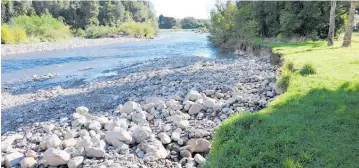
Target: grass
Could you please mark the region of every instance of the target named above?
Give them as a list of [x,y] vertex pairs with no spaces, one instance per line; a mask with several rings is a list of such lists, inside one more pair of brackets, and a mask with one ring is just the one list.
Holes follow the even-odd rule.
[[290,61],[294,63],[294,67],[298,68],[310,62],[317,72],[313,75],[303,76],[298,72],[291,73],[287,91],[279,96],[264,109],[256,113],[235,115],[226,120],[217,128],[211,151],[207,157],[206,167],[220,168],[237,167],[246,167],[300,168],[305,167],[347,168],[358,167],[359,155],[359,67],[356,63],[359,56],[359,35],[354,33],[351,48],[340,48],[341,42],[337,41],[335,47],[326,47],[326,42],[322,41],[302,43],[285,43],[267,44],[276,52],[282,53],[284,61]]

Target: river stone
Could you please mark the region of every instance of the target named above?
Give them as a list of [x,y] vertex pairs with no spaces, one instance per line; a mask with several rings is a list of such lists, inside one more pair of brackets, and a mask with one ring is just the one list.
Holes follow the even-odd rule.
[[180,156],[184,158],[185,157],[192,157],[192,155],[190,151],[186,150],[182,150],[181,152],[180,150]]
[[104,149],[97,147],[86,147],[85,150],[86,156],[89,157],[95,157],[100,158],[104,157],[105,153],[106,153]]
[[88,108],[84,106],[81,106],[76,108],[76,113],[82,114],[86,114],[90,111],[89,110]]
[[208,108],[213,108],[215,105],[215,100],[211,98],[206,98],[206,100],[204,102],[204,106]]
[[177,142],[180,138],[181,134],[178,132],[173,132],[171,136],[171,138],[172,140]]
[[37,157],[37,153],[36,152],[32,150],[28,150],[28,152],[27,150],[25,156],[28,157],[32,157],[36,158]]
[[32,157],[24,157],[26,158],[22,159],[20,163],[21,167],[22,168],[33,168],[36,164],[37,163],[35,159]]
[[121,141],[127,144],[130,144],[132,140],[132,137],[126,130],[118,129],[115,131],[108,131],[105,135],[105,139],[108,144],[115,146],[115,144],[116,144],[120,143],[116,141]]
[[77,133],[75,131],[69,130],[65,133],[64,139],[66,139],[75,138]]
[[24,157],[24,154],[18,152],[14,152],[12,153],[11,153],[7,155],[4,157],[5,165],[8,168],[13,167],[19,164]]
[[88,127],[90,130],[99,131],[101,130],[101,126],[102,127],[100,122],[98,121],[91,121],[91,122]]
[[161,142],[161,141],[158,140],[154,138],[150,138],[152,139],[145,140],[141,142],[138,146],[141,150],[145,152],[145,158],[152,158],[155,160],[159,159],[163,159],[167,157],[168,154],[166,150],[163,146]]
[[186,96],[188,100],[195,101],[196,101],[196,100],[201,98],[201,94],[194,90],[190,90],[187,95],[188,96]]
[[150,134],[151,136],[152,131],[150,127],[146,126],[142,126],[138,128],[133,132],[133,135],[132,135],[135,140],[137,143],[141,143],[144,140],[148,138],[149,138]]
[[20,139],[24,138],[23,137],[23,136],[19,134],[14,134],[16,135],[12,135],[7,137],[3,140],[1,142],[1,151],[4,152],[8,152],[12,150],[12,144],[15,140]]
[[196,154],[194,157],[194,159],[197,163],[201,165],[205,163],[206,159],[201,155],[200,154]]
[[158,136],[163,144],[169,144],[171,141],[171,139],[166,133],[162,132],[163,133],[159,133]]
[[51,132],[55,127],[55,125],[53,124],[47,124],[43,126],[44,131],[47,133],[51,133]]
[[62,142],[57,135],[53,134],[49,136],[46,141],[46,147],[49,148],[58,148],[56,147],[60,146],[61,142]]
[[129,114],[135,111],[135,109],[140,108],[140,107],[137,103],[132,101],[127,101],[129,102],[126,102],[120,110],[120,113],[125,113]]
[[202,107],[202,104],[197,103],[193,103],[195,104],[192,104],[191,108],[190,108],[188,113],[191,115],[197,114],[201,111]]
[[67,164],[68,168],[75,168],[79,167],[82,163],[84,159],[84,157],[82,156],[79,156],[75,157],[69,160],[69,162]]
[[58,166],[62,165],[67,164],[67,163],[70,159],[70,154],[65,151],[51,148],[49,148],[44,152],[43,157],[50,166]]
[[77,142],[74,138],[69,138],[71,139],[67,139],[62,142],[62,144],[64,148],[71,147],[75,146]]
[[203,138],[198,138],[200,139],[191,138],[193,139],[188,140],[186,144],[187,145],[188,145],[194,150],[191,152],[207,152],[211,149],[211,145],[209,141]]

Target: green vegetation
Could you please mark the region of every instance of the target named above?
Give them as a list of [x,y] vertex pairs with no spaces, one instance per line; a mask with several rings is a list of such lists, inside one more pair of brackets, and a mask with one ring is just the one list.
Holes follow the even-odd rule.
[[[34,42],[47,41],[60,41],[70,39],[72,34],[79,37],[97,38],[116,33],[121,33],[131,35],[138,37],[150,37],[155,35],[158,28],[156,17],[154,15],[151,3],[148,1],[100,1],[96,0],[88,1],[10,1],[6,0],[1,2],[1,16],[2,22],[5,27],[2,31],[3,38],[2,43],[8,44]],[[21,30],[26,32],[25,37]]]
[[309,75],[316,74],[316,70],[314,68],[312,64],[306,63],[306,65],[305,63],[301,69],[300,69],[299,73],[303,76]]
[[2,39],[3,37],[2,43],[6,44],[23,43],[27,41],[27,36],[32,37],[29,39],[38,39],[34,41],[58,41],[65,40],[71,38],[71,32],[68,25],[67,26],[60,21],[54,18],[49,14],[43,14],[40,16],[33,15],[31,16],[22,15],[15,18],[10,21],[9,24],[3,24],[2,31]]
[[[286,92],[279,96],[264,109],[258,112],[243,115],[237,114],[224,121],[217,129],[207,163],[204,167],[280,167],[291,168],[314,167],[340,167],[344,168],[357,167],[359,146],[358,140],[359,120],[359,65],[351,63],[358,60],[359,42],[359,34],[353,34],[352,48],[341,48],[339,42],[333,47],[326,47],[326,41],[299,43],[278,43],[266,44],[273,47],[273,51],[283,54],[282,59],[286,62],[292,61],[295,67],[302,67],[310,61],[317,71],[315,75],[303,76],[298,73],[290,73],[290,77],[285,77],[287,73],[281,76],[285,82],[288,87]],[[282,69],[288,69],[284,65]]]
[[[211,12],[211,25],[209,30],[212,35],[211,41],[218,47],[229,49],[234,49],[243,44],[252,44],[258,38],[264,39],[271,38],[279,40],[306,39],[315,40],[326,39],[328,34],[330,9],[330,2],[320,1],[312,2],[304,1],[297,2],[291,1],[275,1],[271,2],[267,1],[248,2],[244,1],[239,1],[237,2],[229,1],[224,4],[222,0],[216,3],[216,9]],[[347,17],[350,2],[339,2],[338,0],[336,10],[335,35],[337,36],[344,31],[344,21]]]
[[160,15],[158,19],[158,25],[160,29],[204,29],[208,28],[210,24],[209,21],[210,20],[202,19],[196,19],[193,17],[186,17],[182,19],[176,19],[173,17],[166,17],[162,15]]

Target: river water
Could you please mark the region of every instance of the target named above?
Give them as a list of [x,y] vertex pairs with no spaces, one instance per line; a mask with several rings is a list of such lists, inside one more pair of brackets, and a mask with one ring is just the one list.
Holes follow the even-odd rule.
[[188,31],[178,31],[174,32],[163,32],[154,39],[150,40],[139,41],[119,44],[114,44],[91,47],[80,48],[31,53],[21,54],[2,57],[2,84],[17,82],[22,80],[26,81],[31,79],[33,75],[44,75],[50,73],[58,73],[59,77],[55,81],[65,80],[74,76],[80,77],[85,75],[90,79],[107,74],[104,71],[115,68],[120,65],[128,64],[145,61],[150,59],[168,57],[175,57],[198,56],[216,59],[227,58],[233,58],[233,56],[227,53],[223,53],[217,50],[207,39],[208,34],[201,34]]

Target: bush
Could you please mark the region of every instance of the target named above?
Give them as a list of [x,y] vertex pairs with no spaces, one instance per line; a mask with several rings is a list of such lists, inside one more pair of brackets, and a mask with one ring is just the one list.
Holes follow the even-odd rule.
[[305,63],[301,69],[300,69],[299,73],[303,76],[314,74],[316,74],[316,70],[314,68],[312,64],[306,63],[306,65]]
[[80,37],[85,37],[86,36],[86,32],[82,29],[80,28],[78,29],[74,29],[72,32],[75,36]]
[[131,35],[143,37],[151,37],[155,35],[155,30],[150,24],[144,23],[128,22],[120,25],[120,30],[128,35]]
[[287,70],[283,70],[281,75],[280,76],[277,80],[277,84],[276,82],[277,87],[283,89],[283,91],[286,91],[287,90],[289,86],[292,73],[291,72]]
[[85,33],[86,34],[85,37],[88,38],[98,38],[102,37],[111,33],[115,33],[119,31],[114,27],[100,26],[90,26],[86,28]]
[[23,35],[23,34],[20,30],[21,29],[25,31],[27,35],[40,39],[40,41],[58,41],[65,40],[71,38],[71,32],[68,26],[63,23],[55,18],[54,18],[49,14],[43,14],[40,16],[30,16],[22,15],[12,19],[10,22],[10,27],[15,28],[20,28],[17,33],[20,33],[17,35]]
[[295,72],[294,63],[292,61],[288,61],[288,63],[287,61],[284,67],[286,67],[284,68],[291,72]]
[[4,24],[1,29],[1,43],[4,44],[11,44],[20,43],[26,40],[27,35],[24,29],[18,27],[10,28],[8,25]]

